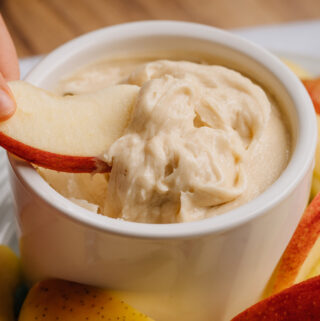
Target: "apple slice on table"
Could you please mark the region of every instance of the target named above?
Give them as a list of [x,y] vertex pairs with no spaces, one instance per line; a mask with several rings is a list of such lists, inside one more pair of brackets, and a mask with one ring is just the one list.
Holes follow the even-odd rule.
[[318,128],[318,141],[316,149],[315,160],[315,166],[314,170],[313,177],[311,192],[311,198],[313,198],[319,191],[320,193],[320,78],[316,78],[318,79],[308,79],[302,80],[302,81],[306,88],[313,102],[313,103],[316,113]]
[[34,320],[61,321],[104,321],[112,320],[141,321],[152,321],[152,319],[124,302],[118,295],[111,291],[95,287],[67,281],[54,279],[50,279],[42,281],[34,286],[29,292],[20,312],[19,321],[36,321]]
[[312,185],[311,192],[311,199],[314,198],[317,193],[320,192],[320,116],[318,113],[316,116],[317,120],[318,130],[318,139],[315,156],[315,165],[313,175]]
[[320,192],[313,200],[304,212],[299,224],[294,233],[275,270],[271,278],[266,290],[265,296],[276,293],[297,283],[307,279],[320,261]]
[[20,261],[10,248],[4,245],[0,245],[0,321],[14,321],[14,294],[21,280],[21,272]]
[[302,81],[308,92],[313,102],[315,110],[318,113],[316,114],[320,114],[320,78],[316,78],[312,79],[303,79]]
[[312,75],[305,69],[299,64],[294,61],[291,60],[286,58],[281,58],[282,62],[284,62],[298,78],[303,79],[308,79],[312,78]]
[[320,320],[320,277],[316,277],[295,285],[283,291],[257,303],[235,317],[230,321],[263,321],[261,320],[270,321],[313,321]]
[[132,109],[139,91],[139,87],[132,85],[116,85],[88,94],[61,97],[22,81],[8,83],[17,102],[17,109],[14,115],[7,121],[0,123],[0,145],[13,154],[36,165],[59,171],[70,172],[105,172],[110,171],[111,167],[99,158],[117,138],[121,136],[129,121]]

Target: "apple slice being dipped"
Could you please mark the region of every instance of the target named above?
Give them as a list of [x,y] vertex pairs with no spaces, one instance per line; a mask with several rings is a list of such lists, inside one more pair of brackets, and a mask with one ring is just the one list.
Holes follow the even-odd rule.
[[94,93],[61,97],[22,81],[17,81],[9,83],[17,104],[17,109],[15,113],[9,120],[0,123],[0,145],[13,154],[27,161],[39,166],[59,171],[79,173],[84,172],[109,172],[112,167],[99,158],[108,149],[112,143],[122,135],[129,121],[132,109],[139,91],[139,87],[132,85],[117,85],[99,90]]

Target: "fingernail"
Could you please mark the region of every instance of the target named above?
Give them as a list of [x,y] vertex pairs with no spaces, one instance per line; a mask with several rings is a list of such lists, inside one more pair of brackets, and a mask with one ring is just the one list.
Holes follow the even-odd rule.
[[4,119],[7,117],[8,117],[14,112],[15,108],[15,104],[11,97],[3,90],[0,89],[0,119]]

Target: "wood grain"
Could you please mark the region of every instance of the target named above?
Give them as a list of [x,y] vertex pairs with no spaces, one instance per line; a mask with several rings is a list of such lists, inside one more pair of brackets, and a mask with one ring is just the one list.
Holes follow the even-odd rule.
[[20,57],[46,53],[63,43],[77,36],[92,30],[106,26],[125,22],[150,19],[170,19],[197,22],[228,29],[233,28],[286,22],[299,20],[320,18],[320,0],[315,0],[0,0],[0,10],[7,24],[16,46]]

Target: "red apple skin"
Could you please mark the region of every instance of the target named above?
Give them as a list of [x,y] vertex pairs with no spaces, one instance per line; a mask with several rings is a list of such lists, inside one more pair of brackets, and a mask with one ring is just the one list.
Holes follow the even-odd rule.
[[283,291],[257,303],[235,317],[231,321],[320,321],[320,276],[318,276],[295,285]]
[[302,80],[302,81],[310,96],[313,102],[315,110],[317,114],[320,114],[320,78],[317,78],[313,79],[308,79]]
[[30,146],[16,140],[0,132],[0,145],[8,151],[16,156],[36,165],[46,168],[58,171],[68,172],[75,173],[99,173],[110,172],[112,168],[108,164],[101,160],[95,157],[72,156],[68,155],[62,155],[41,150]]
[[269,284],[269,293],[273,294],[293,285],[301,267],[306,259],[315,243],[320,235],[320,194],[319,192],[306,209],[287,247],[282,256],[271,280],[271,287]]

